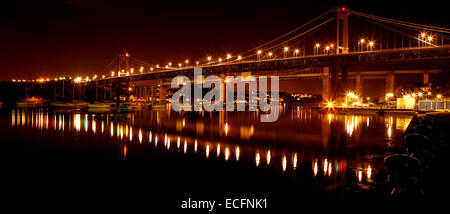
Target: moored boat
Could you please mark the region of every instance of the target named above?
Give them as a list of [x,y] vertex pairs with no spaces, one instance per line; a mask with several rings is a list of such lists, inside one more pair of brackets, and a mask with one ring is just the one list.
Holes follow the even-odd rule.
[[61,103],[53,102],[55,103],[50,103],[50,106],[54,108],[65,109],[74,109],[87,107],[88,104],[84,102],[74,103]]
[[87,105],[88,108],[92,108],[95,109],[99,108],[103,109],[107,109],[111,108],[111,105],[107,103],[91,103]]
[[32,98],[28,98],[21,100],[16,101],[16,107],[29,108],[42,107],[44,103],[44,100],[42,98],[30,97]]

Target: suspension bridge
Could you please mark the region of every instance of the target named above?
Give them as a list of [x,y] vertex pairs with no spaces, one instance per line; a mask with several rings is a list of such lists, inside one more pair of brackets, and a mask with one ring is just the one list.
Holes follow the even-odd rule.
[[270,76],[274,75],[279,76],[280,80],[293,79],[322,79],[322,100],[333,100],[340,96],[348,87],[349,80],[356,81],[354,91],[361,96],[363,92],[363,79],[386,79],[386,94],[394,93],[395,87],[395,79],[400,78],[404,74],[423,74],[423,87],[430,87],[429,74],[447,71],[450,66],[450,48],[448,44],[450,29],[446,28],[414,23],[390,18],[386,18],[351,10],[345,7],[336,7],[322,14],[299,27],[274,39],[249,50],[239,53],[226,53],[221,56],[206,56],[195,59],[184,59],[179,62],[171,62],[160,64],[152,64],[136,58],[125,52],[115,57],[102,73],[89,77],[73,79],[76,83],[85,84],[84,88],[95,89],[95,100],[102,100],[112,99],[116,97],[133,95],[138,98],[153,102],[157,100],[164,102],[172,78],[178,75],[192,77],[194,68],[198,67],[202,68],[204,76],[213,74],[222,77],[236,75]]

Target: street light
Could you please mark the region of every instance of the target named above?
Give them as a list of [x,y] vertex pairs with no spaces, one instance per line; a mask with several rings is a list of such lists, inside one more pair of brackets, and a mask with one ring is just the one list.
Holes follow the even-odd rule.
[[427,38],[429,43],[431,43],[429,45],[431,46],[432,45],[433,37],[434,36],[428,36],[428,38]]
[[237,59],[239,61],[243,58],[240,56],[238,56]]
[[319,43],[316,43],[314,47],[314,55],[318,54],[318,52],[320,45]]
[[424,41],[426,34],[427,33],[423,32],[420,34],[418,41],[419,45],[420,48],[422,45],[422,43],[425,44]]
[[274,53],[270,52],[268,54],[269,58],[271,58],[273,54]]
[[222,62],[222,58],[220,58],[218,60],[220,64]]
[[371,51],[372,51],[374,46],[374,42],[372,41],[370,41],[368,45],[369,45]]
[[228,62],[230,60],[232,56],[230,55],[232,54],[227,54],[226,58]]
[[334,104],[332,101],[328,101],[327,104],[328,109],[329,108],[333,108]]
[[364,51],[364,45],[365,39],[360,39],[359,44],[360,46],[360,50],[358,51]]
[[210,63],[212,58],[213,57],[209,56],[207,58],[208,63]]
[[186,59],[185,62],[186,66],[187,65],[189,64],[189,60]]
[[262,52],[263,51],[259,50],[257,52],[257,56],[258,60],[260,60],[260,56]]
[[295,57],[297,57],[299,52],[299,49],[295,49],[294,54],[295,52]]
[[284,58],[286,58],[288,53],[289,47],[284,47]]

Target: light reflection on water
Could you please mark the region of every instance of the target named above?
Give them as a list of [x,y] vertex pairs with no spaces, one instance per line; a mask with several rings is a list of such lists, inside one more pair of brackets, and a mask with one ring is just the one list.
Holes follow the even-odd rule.
[[[123,158],[130,159],[134,155],[127,149],[127,144],[154,144],[154,148],[166,150],[172,152],[181,152],[187,155],[204,156],[205,160],[216,159],[250,164],[256,167],[268,167],[277,170],[281,173],[295,175],[299,169],[308,171],[316,178],[341,179],[349,175],[353,175],[356,181],[362,183],[374,183],[374,175],[379,172],[382,167],[382,158],[387,151],[385,140],[391,141],[405,130],[411,119],[409,116],[349,115],[328,113],[324,114],[309,109],[297,108],[289,112],[285,109],[276,123],[259,123],[256,113],[245,113],[227,114],[222,112],[217,115],[206,113],[195,114],[179,113],[168,113],[164,111],[146,111],[123,114],[103,113],[99,114],[67,113],[56,113],[52,115],[40,109],[34,110],[26,110],[14,109],[11,113],[11,126],[19,128],[24,127],[30,127],[45,130],[77,134],[100,135],[111,139],[115,142],[123,144],[122,150]],[[364,152],[345,152],[357,148]],[[158,145],[158,139],[164,139],[163,144]]]

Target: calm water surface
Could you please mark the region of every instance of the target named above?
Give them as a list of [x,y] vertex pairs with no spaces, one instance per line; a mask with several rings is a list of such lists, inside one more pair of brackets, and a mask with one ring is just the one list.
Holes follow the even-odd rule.
[[[49,159],[53,161],[74,160],[90,161],[97,160],[118,160],[128,162],[144,162],[153,167],[152,177],[160,179],[178,177],[183,180],[202,180],[206,176],[212,176],[210,183],[230,183],[231,191],[251,189],[252,179],[261,178],[262,182],[255,185],[271,185],[275,182],[287,183],[309,189],[305,194],[314,193],[334,196],[360,194],[381,197],[386,181],[385,171],[382,161],[385,156],[399,150],[401,136],[411,120],[411,116],[401,115],[384,116],[380,115],[357,115],[326,113],[321,113],[306,107],[294,106],[281,109],[279,120],[274,123],[260,123],[258,112],[189,112],[179,113],[166,110],[146,110],[123,113],[99,112],[49,112],[42,109],[19,109],[5,110],[1,119],[1,126],[8,152],[7,159]],[[170,168],[178,170],[172,166],[182,166],[183,175],[163,172],[155,168]],[[289,186],[274,186],[278,192],[288,191]],[[200,169],[189,169],[200,165]],[[256,186],[254,191],[262,191]],[[203,187],[206,191],[211,187]]]

